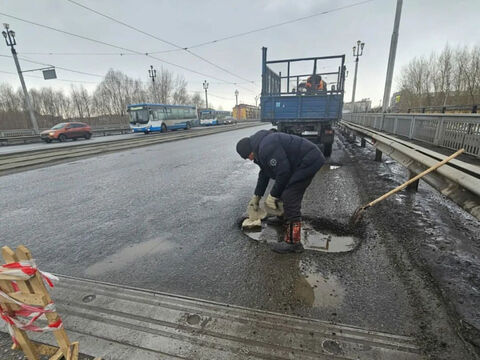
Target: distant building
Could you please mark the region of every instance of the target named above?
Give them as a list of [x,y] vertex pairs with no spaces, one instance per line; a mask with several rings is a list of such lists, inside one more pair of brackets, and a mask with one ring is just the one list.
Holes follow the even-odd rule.
[[238,104],[240,105],[236,105],[233,109],[233,118],[237,120],[244,120],[259,119],[260,117],[260,112],[258,107],[252,105],[242,104]]
[[395,111],[399,109],[400,108],[401,92],[396,92],[394,93],[393,93],[391,98],[390,101],[390,111]]
[[354,102],[344,103],[343,110],[343,112],[349,113],[352,112],[369,112],[371,109],[371,101],[368,97],[359,101]]

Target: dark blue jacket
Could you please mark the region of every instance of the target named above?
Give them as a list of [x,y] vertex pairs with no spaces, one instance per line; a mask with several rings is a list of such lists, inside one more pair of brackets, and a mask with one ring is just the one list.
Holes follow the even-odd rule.
[[261,169],[258,178],[255,195],[263,196],[268,185],[269,179],[275,179],[275,183],[271,191],[272,196],[279,198],[287,186],[307,179],[313,177],[326,161],[322,153],[315,144],[301,137],[267,130],[261,130],[249,137],[255,157],[254,161]]

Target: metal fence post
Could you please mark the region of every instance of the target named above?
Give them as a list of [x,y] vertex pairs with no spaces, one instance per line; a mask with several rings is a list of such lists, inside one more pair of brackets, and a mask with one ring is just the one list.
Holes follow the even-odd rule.
[[415,125],[415,121],[416,117],[412,115],[411,120],[409,132],[409,136],[408,137],[409,139],[413,139]]
[[441,137],[443,126],[444,121],[444,117],[442,116],[441,115],[440,121],[437,121],[433,143],[434,145],[438,145]]

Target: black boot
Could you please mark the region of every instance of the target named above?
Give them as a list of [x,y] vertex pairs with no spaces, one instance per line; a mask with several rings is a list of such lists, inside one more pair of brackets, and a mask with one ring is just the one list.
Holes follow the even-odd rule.
[[301,221],[295,221],[287,224],[285,231],[285,237],[283,242],[274,243],[271,247],[272,251],[279,253],[290,253],[292,252],[299,253],[303,251],[303,246],[300,241],[301,237]]

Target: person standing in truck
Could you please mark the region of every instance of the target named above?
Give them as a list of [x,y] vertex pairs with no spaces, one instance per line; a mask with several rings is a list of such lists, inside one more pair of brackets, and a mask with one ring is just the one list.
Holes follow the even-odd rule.
[[260,200],[263,196],[267,188],[270,179],[274,179],[275,183],[265,201],[265,208],[270,214],[280,215],[279,210],[284,209],[285,230],[284,241],[272,245],[272,250],[279,253],[300,252],[304,250],[301,241],[301,203],[305,192],[315,175],[325,163],[325,159],[322,153],[315,144],[299,136],[265,130],[261,130],[251,136],[243,138],[237,143],[236,150],[243,159],[249,159],[258,165],[260,169],[254,195],[248,204],[258,208]]
[[327,85],[320,75],[315,74],[309,77],[308,78],[306,84],[307,92],[318,91],[326,91],[327,89]]

